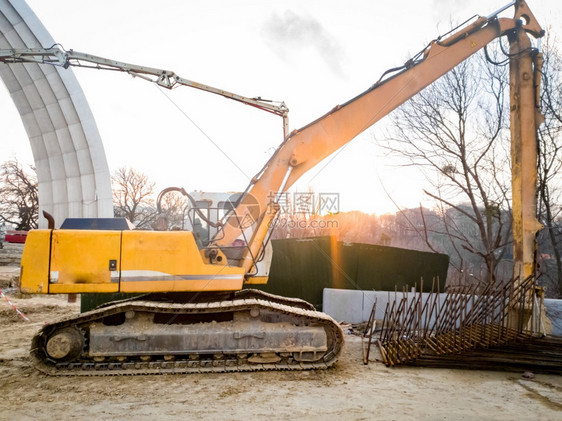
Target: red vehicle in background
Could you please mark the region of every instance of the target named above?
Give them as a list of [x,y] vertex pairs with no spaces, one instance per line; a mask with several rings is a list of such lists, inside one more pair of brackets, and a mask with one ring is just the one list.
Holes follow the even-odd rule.
[[8,230],[5,235],[4,242],[11,243],[25,243],[28,232],[29,231],[24,231]]

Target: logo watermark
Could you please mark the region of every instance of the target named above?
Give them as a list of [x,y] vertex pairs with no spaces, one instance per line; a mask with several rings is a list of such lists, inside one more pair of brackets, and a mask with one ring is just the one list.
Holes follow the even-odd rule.
[[227,220],[227,224],[231,225],[237,228],[246,229],[255,224],[259,218],[261,214],[259,201],[252,195],[247,193],[240,204],[241,195],[237,193],[230,196],[227,202],[228,206],[232,209],[232,213]]
[[276,200],[279,207],[279,212],[283,214],[304,214],[315,215],[338,214],[340,209],[339,200],[339,193],[325,193],[303,192],[270,192],[267,199],[274,201]]
[[[338,221],[327,219],[328,215],[338,214],[340,209],[339,193],[289,192],[270,192],[267,197],[269,203],[273,202],[277,204],[277,216],[269,224],[275,228],[294,229],[333,229],[338,228]],[[228,216],[227,223],[238,228],[247,229],[256,223],[262,214],[259,201],[252,195],[247,193],[242,200],[240,194],[234,194],[227,200],[228,207],[233,212]],[[268,206],[268,213],[274,212],[273,208]]]
[[271,221],[271,225],[273,228],[288,229],[288,230],[295,229],[311,229],[315,230],[322,229],[326,229],[330,230],[339,228],[338,221],[334,220],[316,219],[300,219],[288,218],[282,216]]

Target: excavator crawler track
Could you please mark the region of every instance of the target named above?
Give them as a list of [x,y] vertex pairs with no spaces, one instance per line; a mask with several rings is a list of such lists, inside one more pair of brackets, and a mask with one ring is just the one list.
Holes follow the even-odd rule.
[[343,333],[339,325],[330,317],[323,313],[268,300],[267,293],[245,293],[231,300],[196,303],[168,303],[148,301],[126,301],[54,322],[43,327],[33,339],[30,355],[36,368],[49,375],[89,376],[96,375],[134,375],[275,370],[303,370],[328,368],[336,362],[343,346]]

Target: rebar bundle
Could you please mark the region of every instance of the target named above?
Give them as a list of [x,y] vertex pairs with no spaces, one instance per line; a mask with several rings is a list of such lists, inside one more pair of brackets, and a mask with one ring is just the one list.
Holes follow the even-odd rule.
[[[435,281],[431,293],[422,293],[423,287],[419,291],[394,293],[395,297],[387,302],[386,309],[378,342],[383,362],[388,366],[413,363],[421,357],[428,355],[436,357],[463,353],[472,350],[500,347],[511,343],[530,340],[538,330],[539,321],[537,317],[531,317],[536,314],[535,283],[534,276],[521,281],[517,280],[491,282],[484,285],[461,285],[448,288],[446,293],[440,295],[435,288]],[[365,336],[369,338],[367,353],[367,360],[374,328],[374,320],[370,320]]]

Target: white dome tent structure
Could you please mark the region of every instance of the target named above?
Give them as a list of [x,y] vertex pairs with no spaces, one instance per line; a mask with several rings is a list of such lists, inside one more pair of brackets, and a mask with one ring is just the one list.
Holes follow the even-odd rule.
[[[44,210],[53,215],[58,226],[68,217],[87,218],[112,217],[113,213],[110,174],[101,138],[92,113],[82,90],[73,72],[53,66],[30,63],[0,64],[0,75],[20,115],[29,140],[37,172],[39,188],[39,205],[40,215]],[[55,41],[24,0],[0,0],[0,49],[43,48],[52,46]],[[47,221],[40,216],[40,227],[47,227]]]

